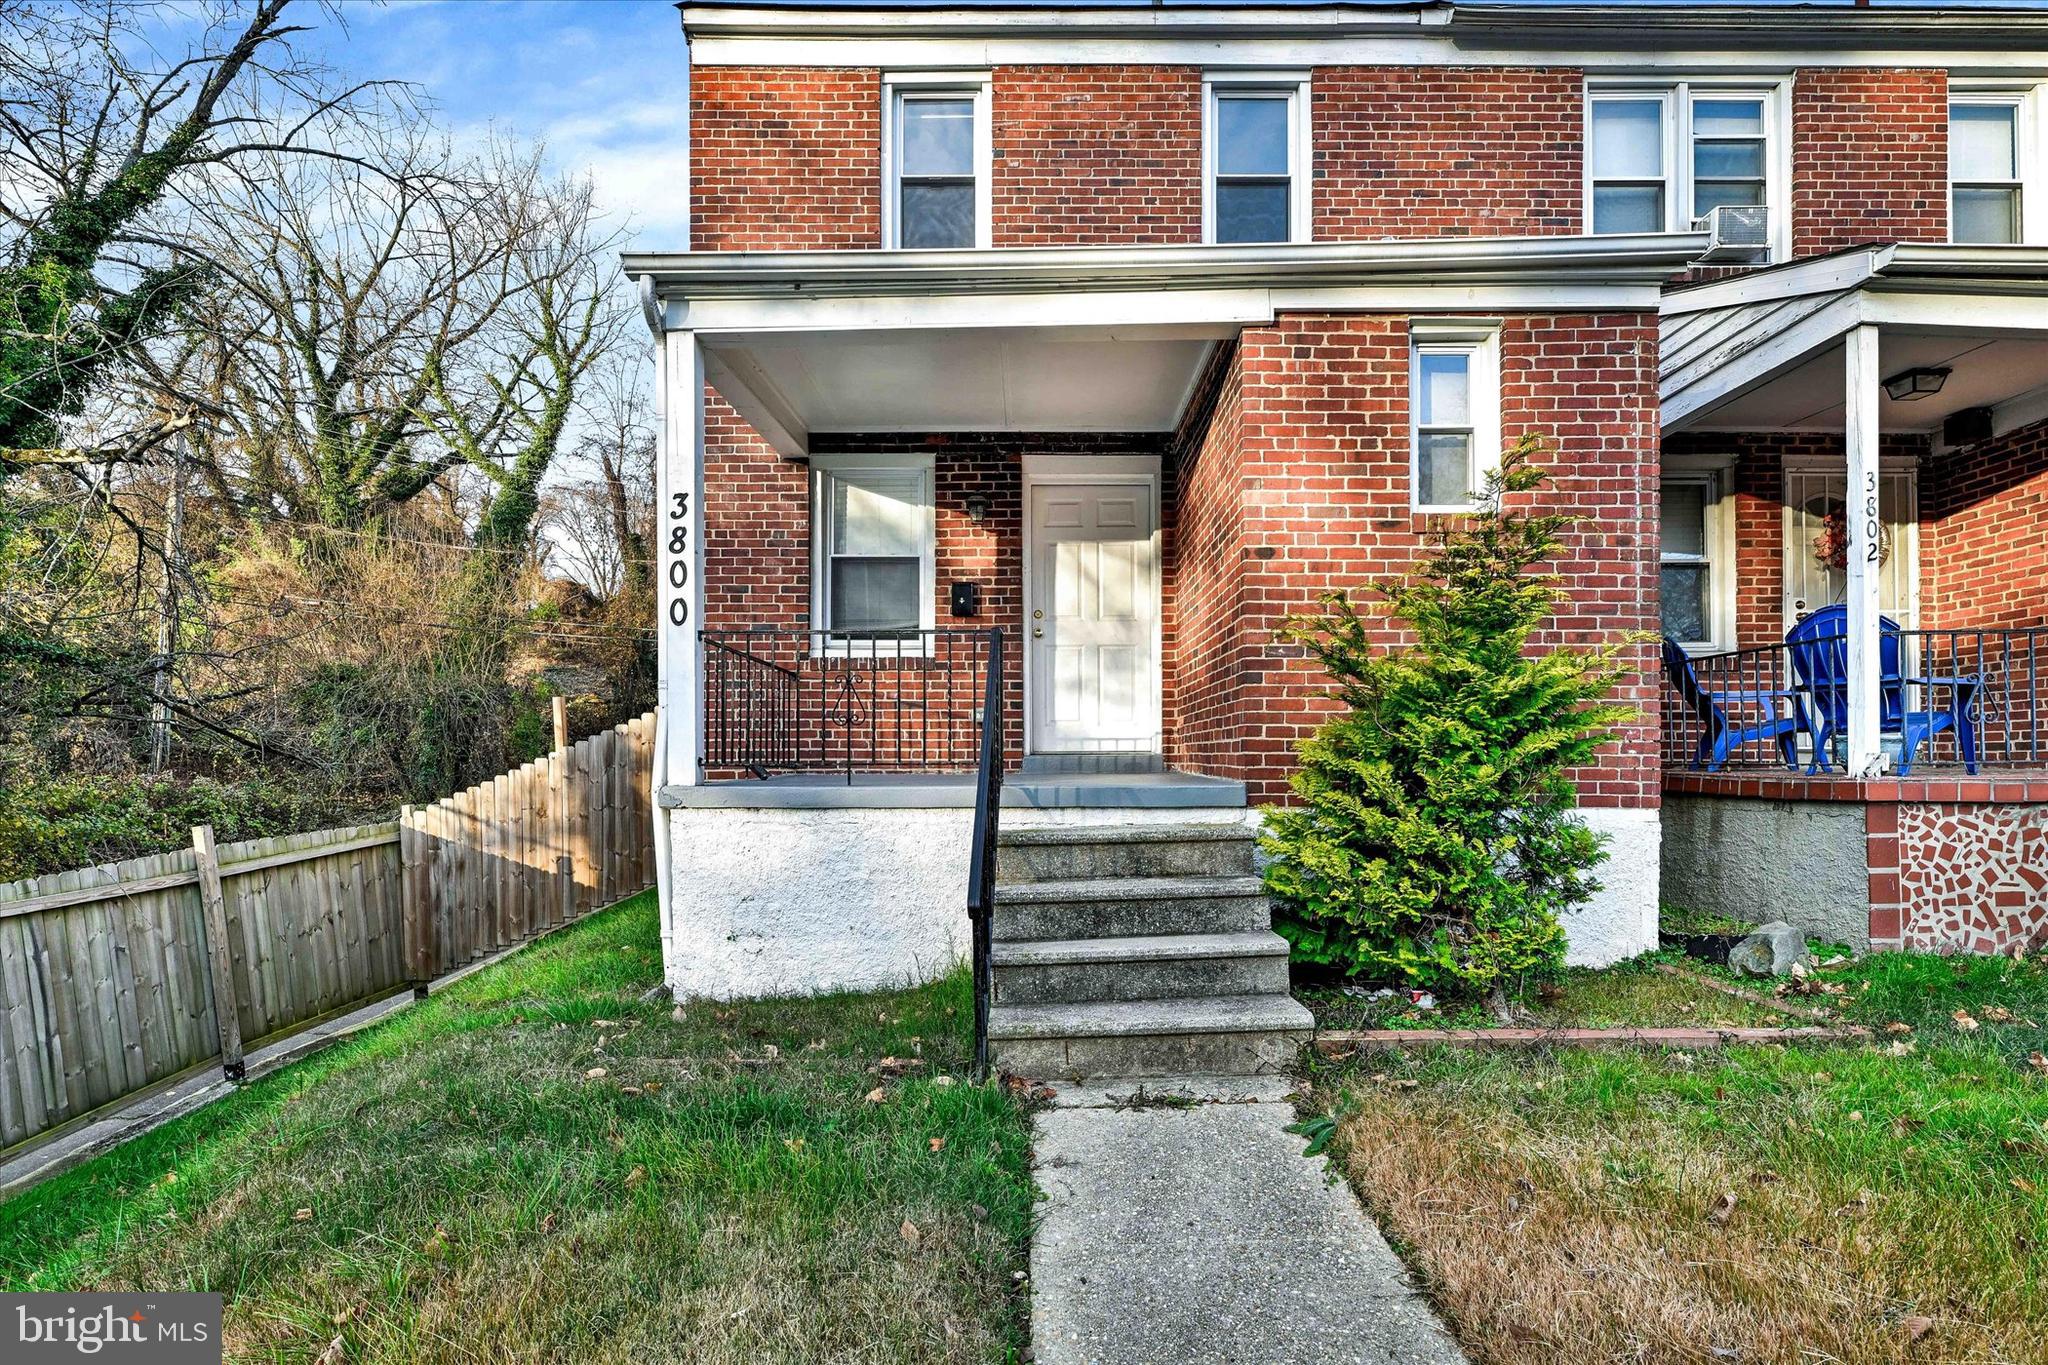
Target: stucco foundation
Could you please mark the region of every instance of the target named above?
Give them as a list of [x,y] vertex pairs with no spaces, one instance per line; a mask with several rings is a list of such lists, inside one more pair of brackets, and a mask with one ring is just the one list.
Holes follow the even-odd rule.
[[1719,915],[1751,923],[1782,919],[1812,938],[1862,949],[1869,947],[1868,880],[1864,807],[1859,803],[1801,801],[1667,794],[1663,807],[1662,898],[1674,908]]
[[1580,816],[1591,829],[1607,836],[1607,859],[1595,872],[1602,885],[1585,907],[1564,917],[1568,963],[1577,966],[1603,966],[1656,949],[1658,940],[1660,819],[1657,809],[1596,807],[1581,809]]

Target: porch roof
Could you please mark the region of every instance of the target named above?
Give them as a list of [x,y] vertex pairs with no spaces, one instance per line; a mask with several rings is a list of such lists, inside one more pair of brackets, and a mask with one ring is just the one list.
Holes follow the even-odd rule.
[[1858,247],[1721,281],[1671,291],[1662,305],[1660,391],[1664,429],[1842,431],[1844,416],[1844,337],[1852,328],[1877,323],[1882,329],[1882,371],[1889,375],[1920,366],[1952,370],[1939,393],[1908,401],[1879,398],[1879,425],[1886,431],[1938,431],[1949,416],[1966,409],[1991,407],[1996,431],[2048,415],[2048,250],[2040,247],[1894,244]]
[[812,432],[1047,431],[1165,431],[1173,429],[1213,344],[1287,312],[1494,313],[1657,309],[1662,283],[1705,249],[1704,233],[1230,246],[1172,246],[924,251],[632,253],[621,264],[637,280],[650,327],[693,332],[701,343],[707,378],[786,457],[806,456]]

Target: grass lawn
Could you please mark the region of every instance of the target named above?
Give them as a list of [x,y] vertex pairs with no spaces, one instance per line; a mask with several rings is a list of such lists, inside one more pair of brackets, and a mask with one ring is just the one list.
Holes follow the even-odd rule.
[[[2048,971],[2038,962],[1882,954],[1820,974],[1833,991],[1800,1000],[1881,1031],[1876,1045],[1691,1052],[1481,1052],[1441,1049],[1365,1057],[1317,1073],[1311,1103],[1343,1113],[1335,1158],[1423,1278],[1475,1361],[2048,1361],[2048,1073]],[[1578,995],[1614,1017],[1639,1014],[1618,1002],[1635,983],[1662,997],[1670,980],[1636,967],[1579,978]]]
[[230,1359],[310,1361],[980,1361],[1014,1359],[1027,1339],[1022,1285],[1032,1201],[1026,1116],[998,1090],[965,1084],[971,1004],[965,974],[910,992],[687,1008],[684,1022],[638,996],[661,977],[652,895],[633,900],[453,987],[366,1034],[0,1205],[0,1281],[9,1289],[193,1289],[225,1292]]
[[[1674,955],[1655,954],[1605,970],[1567,969],[1559,980],[1513,993],[1517,1025],[1538,1027],[1749,1026],[1815,1022],[1791,1019],[1781,1012],[1715,990],[1697,981],[1657,971],[1658,963],[1679,961]],[[1404,995],[1376,998],[1332,986],[1297,988],[1294,993],[1315,1015],[1320,1029],[1486,1028],[1499,1022],[1480,1002],[1450,1003],[1426,1011],[1413,1008]]]

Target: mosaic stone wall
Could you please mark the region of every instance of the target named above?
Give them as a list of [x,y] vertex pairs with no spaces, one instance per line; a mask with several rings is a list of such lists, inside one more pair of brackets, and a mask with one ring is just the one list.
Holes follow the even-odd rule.
[[1898,855],[1903,947],[1918,950],[1996,952],[2048,943],[2048,806],[1902,802],[1898,806]]

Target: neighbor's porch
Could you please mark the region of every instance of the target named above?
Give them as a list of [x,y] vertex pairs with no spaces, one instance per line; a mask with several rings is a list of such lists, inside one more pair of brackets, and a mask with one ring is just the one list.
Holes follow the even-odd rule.
[[1822,937],[1863,945],[1990,951],[2038,941],[2048,930],[2048,426],[2048,253],[2022,248],[1883,247],[1863,249],[1673,293],[1666,307],[1661,379],[1665,429],[1663,616],[1669,638],[1660,717],[1664,783],[1663,883],[1667,903],[1752,917],[1763,904]]

